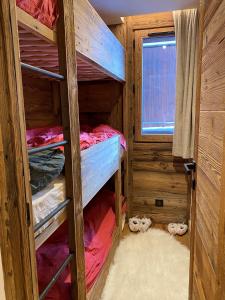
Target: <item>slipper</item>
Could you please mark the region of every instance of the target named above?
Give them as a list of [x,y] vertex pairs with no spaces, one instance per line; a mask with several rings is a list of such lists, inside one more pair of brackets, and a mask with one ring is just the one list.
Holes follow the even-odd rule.
[[140,230],[142,232],[146,232],[148,230],[152,223],[150,218],[144,218],[140,219],[139,231]]
[[133,217],[129,219],[129,227],[132,232],[138,232],[140,228],[140,219],[136,217]]
[[175,223],[172,223],[168,224],[168,230],[171,235],[176,235],[177,233],[177,224]]
[[188,229],[188,225],[184,224],[177,224],[177,232],[176,233],[181,236],[185,234],[186,233]]

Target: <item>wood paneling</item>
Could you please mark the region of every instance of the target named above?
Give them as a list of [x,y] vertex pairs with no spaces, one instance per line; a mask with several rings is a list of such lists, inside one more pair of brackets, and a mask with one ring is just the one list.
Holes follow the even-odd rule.
[[[180,159],[174,159],[172,156],[172,143],[135,143],[133,150],[132,170],[133,172],[133,190],[132,213],[134,215],[146,215],[151,217],[153,221],[158,223],[181,222],[185,222],[187,219],[188,210],[187,212],[187,180],[183,170],[183,161]],[[164,200],[164,207],[155,207],[155,199],[160,199]]]
[[166,13],[158,13],[147,15],[141,15],[133,17],[132,18],[132,28],[135,30],[144,29],[161,28],[170,27],[174,25],[174,23],[172,13],[168,12],[164,12]]
[[99,143],[81,152],[81,165],[82,187],[82,198],[83,208],[90,202],[97,193],[119,168],[120,160],[120,147],[119,136],[115,136],[101,143]]
[[[138,118],[136,106],[137,102],[134,97],[134,92],[133,85],[135,82],[134,74],[138,71],[134,68],[134,60],[135,54],[133,46],[135,34],[139,30],[146,31],[144,30],[159,31],[166,31],[174,28],[172,12],[163,13],[130,17],[125,18],[127,31],[127,67],[126,74],[127,78],[126,87],[127,91],[126,96],[126,111],[124,118],[127,125],[127,133],[129,149],[128,151],[129,169],[128,176],[129,198],[129,215],[147,215],[153,218],[156,223],[162,223],[186,221],[189,215],[188,210],[189,205],[187,197],[188,183],[184,174],[183,165],[184,161],[172,157],[172,142],[163,142],[159,143],[155,142],[135,142],[134,137],[134,125]],[[164,207],[159,208],[155,206],[155,199],[164,199]],[[137,85],[134,90],[137,91]]]
[[94,126],[104,123],[109,125],[118,130],[123,131],[123,85],[117,82],[113,81],[98,81],[100,82],[79,83],[79,102],[80,118],[81,124],[88,124]]
[[201,78],[202,76],[199,121],[199,128],[197,154],[197,181],[195,217],[193,225],[193,245],[194,249],[192,257],[193,263],[193,271],[191,295],[192,299],[212,299],[219,300],[223,299],[225,262],[224,257],[225,236],[224,232],[225,216],[225,211],[224,190],[223,183],[225,179],[224,165],[225,166],[224,148],[225,126],[225,107],[224,103],[225,79],[224,65],[225,61],[225,54],[224,31],[225,21],[223,17],[225,12],[225,1],[212,0],[214,1],[205,1],[206,9],[204,20],[202,61]]
[[60,93],[59,92],[59,84],[55,82],[42,79],[37,80],[37,79],[26,76],[23,76],[24,99],[26,122],[27,128],[31,128],[48,126],[53,125],[60,125],[61,123]]

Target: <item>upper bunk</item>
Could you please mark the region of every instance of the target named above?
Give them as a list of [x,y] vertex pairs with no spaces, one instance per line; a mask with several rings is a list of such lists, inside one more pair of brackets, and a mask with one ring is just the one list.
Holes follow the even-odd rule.
[[[77,61],[78,81],[83,81],[113,79],[123,82],[125,79],[125,51],[123,47],[117,39],[87,0],[74,0],[75,26]],[[59,72],[57,41],[57,20],[58,16],[57,7],[57,0],[50,0],[46,1],[48,5],[42,6],[39,10],[32,7],[32,3],[39,1],[25,0],[17,0],[17,16],[19,27],[19,31],[21,55],[21,61],[25,63],[57,73]]]

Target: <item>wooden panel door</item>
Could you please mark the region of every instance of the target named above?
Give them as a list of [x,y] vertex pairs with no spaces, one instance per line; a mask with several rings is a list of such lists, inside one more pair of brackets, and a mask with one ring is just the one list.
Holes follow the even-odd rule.
[[225,0],[221,1],[214,0],[212,1],[205,1],[205,11],[203,31],[203,50],[202,55],[200,109],[197,154],[197,181],[195,207],[192,218],[193,223],[192,249],[191,282],[191,299],[201,300],[206,299],[212,300],[216,299],[221,300],[225,298],[222,294],[224,290],[224,244],[225,196],[224,192],[225,172],[223,171],[225,168],[225,147],[224,143],[225,131],[225,36],[224,32],[225,24]]

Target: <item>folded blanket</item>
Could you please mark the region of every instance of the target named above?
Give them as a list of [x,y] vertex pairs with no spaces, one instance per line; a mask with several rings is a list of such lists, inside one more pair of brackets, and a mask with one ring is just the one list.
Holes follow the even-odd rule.
[[50,149],[52,150],[48,150],[35,154],[29,155],[29,159],[30,171],[31,181],[30,181],[32,193],[33,195],[35,194],[44,188],[51,182],[60,175],[63,170],[65,161],[65,157],[63,153],[63,152],[58,149]]

